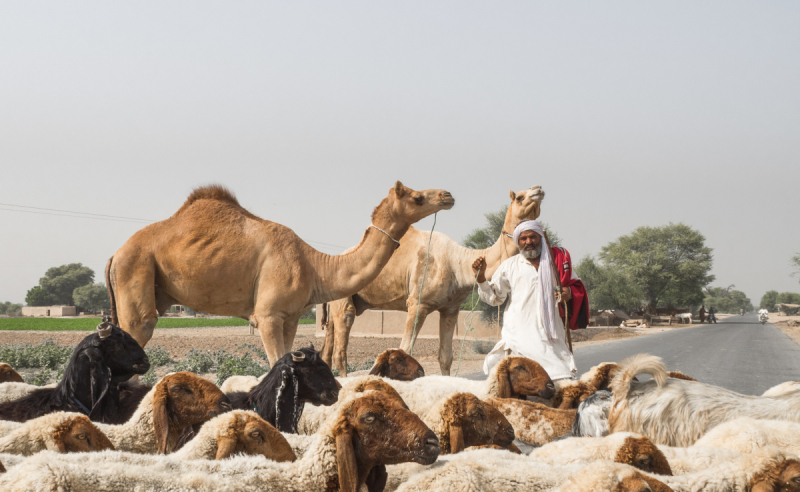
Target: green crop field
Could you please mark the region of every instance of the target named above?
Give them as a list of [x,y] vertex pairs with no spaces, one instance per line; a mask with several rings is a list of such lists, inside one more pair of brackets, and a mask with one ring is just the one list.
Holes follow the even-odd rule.
[[[51,331],[88,331],[96,329],[97,324],[100,323],[100,318],[0,318],[0,330],[28,330]],[[250,322],[237,318],[219,319],[197,318],[160,318],[157,325],[158,328],[185,328],[231,326],[247,326]],[[301,319],[299,324],[314,324],[315,320]]]

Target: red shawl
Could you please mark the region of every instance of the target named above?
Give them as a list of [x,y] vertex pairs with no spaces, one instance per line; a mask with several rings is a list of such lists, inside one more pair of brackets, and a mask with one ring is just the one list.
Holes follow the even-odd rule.
[[[572,296],[569,302],[569,325],[572,330],[588,327],[589,313],[589,305],[588,294],[584,285],[580,280],[572,278],[572,266],[570,254],[566,249],[554,246],[551,250],[553,260],[560,276],[561,286],[570,288]],[[560,317],[564,318],[564,309],[563,304],[559,303]]]

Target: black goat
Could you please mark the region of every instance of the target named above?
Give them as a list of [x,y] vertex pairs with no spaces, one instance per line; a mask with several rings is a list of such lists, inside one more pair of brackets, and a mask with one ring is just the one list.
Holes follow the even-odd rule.
[[16,400],[0,404],[0,420],[23,422],[56,411],[65,411],[83,413],[94,421],[117,424],[125,421],[120,419],[119,385],[136,374],[144,374],[149,368],[149,361],[144,351],[130,335],[109,322],[105,321],[97,326],[97,332],[86,337],[76,346],[68,363],[62,379],[55,388],[42,388]]
[[306,402],[329,406],[337,401],[339,386],[330,368],[322,359],[319,352],[309,347],[285,355],[280,359],[259,384],[248,392],[234,392],[228,394],[234,409],[254,410],[265,420],[282,432],[297,433],[297,426]]

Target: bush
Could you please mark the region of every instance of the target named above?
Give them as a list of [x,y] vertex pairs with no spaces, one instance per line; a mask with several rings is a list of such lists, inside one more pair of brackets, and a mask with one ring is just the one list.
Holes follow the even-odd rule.
[[73,347],[63,347],[57,344],[51,339],[47,339],[37,345],[23,344],[3,345],[0,349],[0,361],[7,363],[16,369],[21,368],[45,368],[54,370],[67,363],[73,351]]
[[154,366],[152,363],[149,369],[144,375],[143,374],[140,378],[141,383],[147,385],[151,386],[155,385],[158,380],[154,370]]
[[[369,358],[365,362],[361,364],[349,363],[347,364],[347,368],[348,374],[356,371],[369,370],[374,366],[375,362],[375,358]],[[332,374],[336,377],[340,376],[338,369],[332,369]]]
[[209,351],[204,351],[193,349],[187,354],[186,360],[178,362],[175,367],[175,372],[186,371],[192,372],[196,374],[209,373],[215,365],[215,354]]
[[53,371],[48,369],[44,369],[27,375],[23,378],[26,383],[38,386],[43,386],[49,383],[53,376]]
[[260,376],[269,371],[269,364],[263,365],[253,359],[249,352],[243,356],[239,356],[227,353],[223,353],[218,356],[216,373],[217,377],[216,385],[220,385],[228,378],[235,375],[241,375]]
[[164,366],[173,362],[167,350],[160,347],[156,347],[151,349],[152,348],[145,349],[146,354],[150,362],[151,368]]
[[268,357],[266,353],[262,350],[261,346],[258,346],[254,344],[244,344],[237,347],[237,350],[241,350],[243,349],[247,350],[264,361],[268,361]]
[[472,343],[472,347],[473,351],[477,354],[482,354],[484,355],[489,353],[495,345],[495,342],[482,340],[474,340]]

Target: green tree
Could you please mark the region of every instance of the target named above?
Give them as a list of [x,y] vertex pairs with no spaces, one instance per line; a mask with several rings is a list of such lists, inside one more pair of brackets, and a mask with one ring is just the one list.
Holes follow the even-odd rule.
[[48,306],[54,304],[54,298],[40,286],[36,286],[27,291],[25,301],[28,306]]
[[708,308],[712,306],[720,313],[729,313],[733,314],[737,313],[742,309],[748,312],[753,311],[754,308],[749,298],[741,291],[734,289],[735,285],[731,285],[726,288],[718,287],[710,287],[706,289],[706,295],[704,301],[705,306]]
[[95,312],[110,308],[110,302],[106,285],[103,283],[94,283],[78,287],[73,292],[73,299],[76,306]]
[[622,276],[619,271],[601,264],[588,254],[575,267],[575,272],[581,279],[587,290],[591,309],[601,310],[610,309],[636,310],[642,306],[642,300],[639,295]]
[[760,306],[766,307],[764,308],[773,313],[775,310],[775,303],[779,301],[777,301],[779,294],[777,291],[772,290],[767,292],[763,295],[761,299]]
[[0,315],[4,314],[9,315],[19,313],[23,305],[9,302],[4,302],[0,304]]
[[80,263],[74,263],[50,268],[46,272],[44,277],[40,278],[38,289],[36,286],[27,292],[26,301],[30,306],[39,306],[55,304],[74,305],[73,292],[78,287],[94,283],[94,271]]
[[702,289],[715,279],[710,273],[712,263],[712,248],[705,246],[705,236],[684,224],[671,224],[660,227],[639,227],[632,234],[621,237],[602,248],[599,258],[603,265],[620,274],[620,280],[628,284],[635,296],[653,307],[670,304],[677,306],[697,305],[703,301],[705,296]]
[[[508,206],[503,206],[497,211],[484,214],[486,221],[485,227],[475,229],[463,239],[462,244],[466,247],[473,249],[485,249],[491,247],[497,240],[503,231],[503,227]],[[561,239],[559,235],[546,224],[541,223],[550,242],[550,246],[561,246]],[[513,234],[513,231],[509,230],[507,234]]]
[[[800,294],[796,293],[787,292],[783,292],[778,295],[776,300],[776,304],[800,304]],[[790,315],[796,314],[799,310],[796,308],[781,307],[779,310],[785,312]]]

